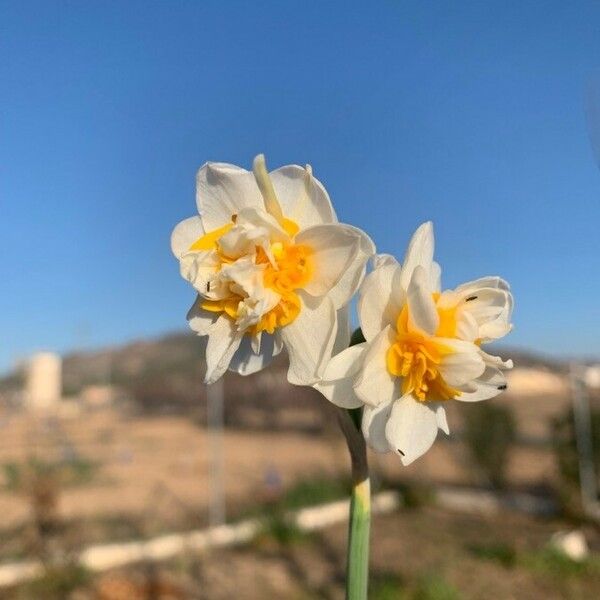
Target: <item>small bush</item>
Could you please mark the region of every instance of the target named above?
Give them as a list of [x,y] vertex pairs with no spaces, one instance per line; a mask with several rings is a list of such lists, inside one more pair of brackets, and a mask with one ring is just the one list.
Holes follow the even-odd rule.
[[43,575],[22,586],[17,593],[20,600],[63,600],[76,590],[88,584],[90,580],[90,573],[83,567],[76,564],[67,564],[63,566],[47,568]]
[[562,552],[556,549],[548,547],[536,552],[528,554],[522,557],[521,561],[523,565],[531,570],[547,575],[550,575],[561,578],[566,578],[581,575],[593,570],[594,565],[588,561],[575,561]]
[[296,483],[289,489],[285,493],[281,501],[282,509],[294,510],[313,505],[331,502],[348,497],[350,489],[350,484],[342,480],[324,476],[323,477],[301,480]]
[[[559,491],[559,496],[564,512],[574,518],[579,518],[583,515],[580,487],[579,464],[573,410],[569,407],[563,414],[552,420],[552,444],[560,478]],[[590,415],[593,455],[597,478],[600,474],[598,467],[600,463],[600,410],[592,410]],[[600,478],[596,480],[600,487]]]
[[275,541],[283,546],[287,546],[305,541],[311,536],[301,530],[289,519],[283,514],[276,512],[266,518],[261,534],[258,537],[258,543],[266,539],[270,539]]
[[376,573],[371,576],[369,584],[369,597],[373,600],[404,600],[407,596],[404,590],[402,578],[394,573]]
[[461,596],[459,592],[441,577],[435,576],[424,576],[419,581],[412,597],[413,600],[460,600]]
[[508,461],[510,448],[516,438],[516,429],[513,414],[508,407],[487,402],[473,404],[464,411],[465,417],[465,441],[472,461],[494,487],[501,488],[505,486]]
[[96,474],[99,464],[81,457],[75,457],[60,461],[47,461],[36,457],[32,457],[22,463],[8,462],[1,465],[4,472],[4,486],[5,490],[21,492],[26,490],[30,485],[32,480],[37,480],[41,478],[54,478],[63,488],[85,484],[92,480]]
[[2,467],[4,472],[4,484],[6,489],[12,491],[19,489],[21,485],[21,470],[18,463],[13,462],[3,463]]
[[411,482],[396,486],[402,497],[403,501],[403,506],[408,509],[415,509],[430,505],[432,505],[435,501],[435,490],[431,485],[419,482]]
[[[552,421],[552,432],[553,446],[561,477],[565,483],[579,486],[579,461],[576,442],[576,438],[573,412],[570,407],[563,414]],[[591,426],[593,453],[593,458],[596,465],[600,464],[600,410],[592,410],[590,415],[591,419]]]
[[478,558],[496,562],[507,568],[511,568],[515,566],[517,561],[517,554],[515,548],[505,544],[480,545],[474,545],[469,548],[472,554]]

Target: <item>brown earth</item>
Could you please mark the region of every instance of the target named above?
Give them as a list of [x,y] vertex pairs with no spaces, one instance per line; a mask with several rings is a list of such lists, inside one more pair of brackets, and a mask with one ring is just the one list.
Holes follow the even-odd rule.
[[[418,509],[404,509],[394,514],[375,518],[372,529],[372,546],[370,600],[536,600],[540,598],[593,600],[600,595],[600,564],[594,559],[580,565],[558,558],[547,549],[548,540],[553,533],[570,525],[561,521],[540,519],[505,513],[489,516],[459,514],[425,506]],[[310,599],[343,600],[343,593],[346,526],[340,524],[314,536],[299,538],[284,544],[267,535],[244,547],[183,556],[163,566],[144,565],[101,575],[67,598],[71,600],[129,600],[154,598],[158,600],[219,600]],[[586,534],[593,547],[598,545],[598,532],[588,528]],[[31,588],[23,585],[19,598],[31,600]]]

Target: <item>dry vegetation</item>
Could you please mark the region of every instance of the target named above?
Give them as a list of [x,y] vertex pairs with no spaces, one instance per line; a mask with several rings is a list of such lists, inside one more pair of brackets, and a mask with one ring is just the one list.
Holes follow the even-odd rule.
[[[66,389],[75,395],[89,384],[110,382],[123,391],[118,404],[94,410],[72,404],[54,416],[29,414],[6,403],[0,415],[0,510],[2,516],[0,561],[55,554],[57,547],[68,559],[86,544],[146,537],[166,532],[206,526],[212,451],[200,381],[198,340],[185,334],[100,353],[68,357],[65,364]],[[596,598],[600,593],[600,575],[595,558],[580,566],[548,552],[546,545],[552,533],[573,523],[506,514],[476,517],[446,512],[428,505],[374,520],[372,600],[436,600],[462,598]],[[287,385],[283,357],[271,369],[249,378],[226,377],[226,427],[222,443],[228,518],[271,511],[274,496],[292,507],[342,495],[348,469],[346,449],[328,406],[316,392]],[[334,527],[317,536],[305,536],[276,524],[259,540],[247,547],[179,558],[165,565],[145,565],[92,578],[68,560],[41,579],[6,593],[11,598],[59,598],[111,600],[145,598],[184,598],[189,599],[342,598],[345,526]],[[562,484],[550,439],[553,421],[570,407],[564,368],[525,356],[507,394],[493,401],[489,414],[475,415],[475,407],[449,403],[449,421],[454,436],[441,439],[427,455],[408,468],[402,468],[394,456],[371,455],[375,486],[408,486],[409,497],[418,503],[429,497],[413,485],[499,486],[555,495]],[[497,477],[483,461],[475,461],[464,439],[483,445],[489,436],[472,435],[500,421],[515,423],[514,439],[501,428],[499,445],[491,449],[489,461],[502,467]],[[15,376],[0,385],[0,393],[15,385]],[[588,539],[596,544],[596,530],[588,529]],[[464,421],[470,408],[476,420]],[[335,490],[321,482],[334,480]]]

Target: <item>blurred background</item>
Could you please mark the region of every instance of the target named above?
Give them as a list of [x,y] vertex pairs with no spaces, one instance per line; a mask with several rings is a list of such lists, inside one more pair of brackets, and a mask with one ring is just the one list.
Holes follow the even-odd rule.
[[207,392],[202,383],[202,342],[187,331],[185,315],[194,298],[168,248],[173,225],[195,212],[194,172],[208,159],[247,166],[263,151],[271,167],[308,163],[328,189],[341,220],[364,228],[382,251],[402,257],[409,236],[422,221],[433,220],[445,288],[485,275],[500,275],[511,282],[516,299],[515,330],[496,351],[515,362],[507,393],[481,405],[449,407],[450,437],[442,436],[426,456],[405,469],[394,456],[370,455],[377,514],[372,531],[371,599],[596,598],[600,596],[600,545],[597,485],[600,472],[600,171],[600,6],[594,2],[374,2],[0,1],[0,597],[23,599],[335,599],[343,597],[346,506],[349,468],[347,452],[330,406],[316,391],[287,385],[285,356],[264,372],[244,379],[232,374]]

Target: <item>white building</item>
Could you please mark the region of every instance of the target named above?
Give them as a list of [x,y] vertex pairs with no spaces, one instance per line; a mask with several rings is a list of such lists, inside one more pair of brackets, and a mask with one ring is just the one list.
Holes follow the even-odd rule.
[[42,352],[32,355],[27,364],[26,370],[25,399],[26,406],[31,409],[50,409],[56,407],[60,400],[62,395],[62,364],[61,357],[56,354],[48,352]]
[[586,384],[589,388],[596,389],[600,389],[600,365],[589,366],[585,371],[584,378]]

